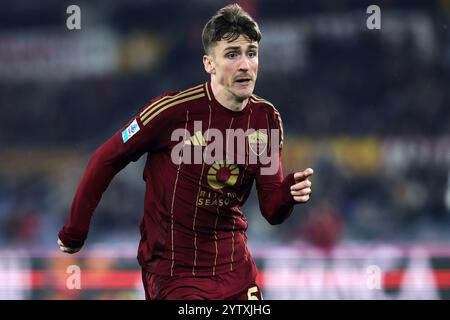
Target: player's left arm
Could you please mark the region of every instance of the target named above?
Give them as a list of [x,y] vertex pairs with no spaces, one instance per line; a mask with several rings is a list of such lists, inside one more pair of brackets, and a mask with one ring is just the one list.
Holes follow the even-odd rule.
[[281,158],[280,153],[279,161],[279,165],[277,173],[273,175],[262,175],[260,171],[256,177],[256,184],[260,208],[263,215],[270,224],[281,224],[291,213],[295,204],[308,202],[310,198],[312,183],[309,178],[313,173],[311,167],[299,172],[291,173],[283,178]]
[[283,175],[282,164],[283,132],[281,119],[278,113],[273,113],[271,117],[270,125],[272,129],[279,129],[278,157],[275,157],[278,161],[277,167],[278,169],[275,174],[263,174],[261,168],[256,175],[256,184],[260,208],[263,215],[270,224],[281,224],[292,212],[294,204],[305,203],[310,199],[312,183],[309,178],[313,173],[313,169],[309,168],[302,171],[288,174],[285,178]]

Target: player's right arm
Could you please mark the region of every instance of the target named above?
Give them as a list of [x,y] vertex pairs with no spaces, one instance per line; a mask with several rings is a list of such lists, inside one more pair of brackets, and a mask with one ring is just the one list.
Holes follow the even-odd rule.
[[73,253],[79,251],[87,237],[92,216],[103,194],[109,185],[114,176],[132,161],[137,161],[142,154],[160,148],[164,138],[161,136],[171,130],[167,126],[170,125],[169,116],[166,111],[148,121],[148,110],[145,114],[144,112],[157,103],[162,97],[160,96],[151,101],[149,105],[137,116],[131,120],[126,125],[107,141],[96,150],[89,161],[78,187],[73,201],[70,214],[65,224],[58,234],[58,244],[62,252]]

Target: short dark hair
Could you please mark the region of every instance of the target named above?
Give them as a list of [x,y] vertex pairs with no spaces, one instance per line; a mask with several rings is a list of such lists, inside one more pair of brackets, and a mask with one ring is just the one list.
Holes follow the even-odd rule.
[[232,4],[224,7],[217,11],[217,12],[206,24],[202,33],[202,41],[205,52],[208,54],[214,43],[223,39],[229,41],[236,40],[240,35],[244,35],[253,41],[259,42],[261,39],[261,33],[257,24],[250,15],[237,4]]

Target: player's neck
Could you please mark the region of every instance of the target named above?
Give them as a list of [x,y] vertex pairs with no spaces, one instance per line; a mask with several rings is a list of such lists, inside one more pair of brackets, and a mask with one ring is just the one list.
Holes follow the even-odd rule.
[[232,95],[226,90],[221,86],[217,84],[213,81],[211,81],[211,88],[214,96],[217,101],[224,107],[232,111],[238,112],[243,110],[247,104],[248,102],[248,98],[244,100],[240,101],[236,99],[236,97]]

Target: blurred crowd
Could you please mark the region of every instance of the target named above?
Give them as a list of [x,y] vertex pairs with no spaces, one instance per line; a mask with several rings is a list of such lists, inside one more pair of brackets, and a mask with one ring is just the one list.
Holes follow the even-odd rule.
[[[355,170],[323,150],[322,140],[371,138],[381,145],[388,139],[438,141],[446,141],[450,133],[450,3],[446,1],[381,1],[381,30],[367,30],[366,25],[366,7],[359,1],[309,1],[284,1],[252,0],[239,2],[259,21],[263,33],[260,58],[260,73],[255,92],[276,104],[283,117],[287,141],[285,157],[296,158],[296,152],[314,153],[306,163],[286,162],[284,172],[312,166],[315,170],[313,195],[310,204],[296,207],[288,223],[273,228],[262,221],[254,192],[244,209],[249,218],[250,242],[302,240],[328,249],[340,241],[445,241],[449,239],[450,209],[444,198],[449,188],[450,144],[441,143],[442,160],[426,163],[412,160],[399,167],[397,163],[375,159],[378,163],[373,170]],[[83,29],[76,31],[65,30],[65,5],[46,0],[27,7],[8,0],[0,14],[0,44],[0,73],[0,118],[2,122],[0,138],[0,246],[53,246],[57,232],[66,219],[77,184],[90,156],[97,146],[117,131],[151,99],[162,92],[179,90],[208,80],[202,65],[201,29],[208,18],[226,2],[220,1],[155,1],[104,1],[80,2]],[[38,71],[16,67],[25,61],[34,62],[33,53],[23,52],[13,39],[31,39],[29,47],[34,48],[32,34],[46,34],[57,44],[64,35],[76,44],[79,38],[94,30],[105,29],[112,39],[109,45],[117,51],[114,62],[98,72],[72,75],[62,69],[45,74],[46,67],[34,65]],[[141,170],[144,158],[115,178],[95,214],[89,242],[137,241],[139,223],[143,210],[144,187]],[[419,152],[433,160],[433,147]],[[299,139],[306,139],[311,147],[301,149]],[[98,60],[106,59],[111,52],[99,52]],[[10,53],[24,53],[20,58]],[[90,53],[89,48],[79,51]]]

